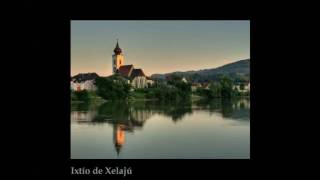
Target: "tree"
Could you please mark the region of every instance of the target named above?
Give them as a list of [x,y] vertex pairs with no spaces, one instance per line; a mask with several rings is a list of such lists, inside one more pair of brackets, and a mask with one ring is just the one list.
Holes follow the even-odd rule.
[[75,94],[75,93],[72,89],[71,91],[71,101],[77,101],[78,100],[76,95]]
[[113,76],[110,78],[105,78],[101,77],[97,78],[96,77],[95,84],[97,87],[97,94],[103,98],[103,99],[110,100],[114,100],[119,99],[117,100],[126,99],[130,96],[129,95],[131,87],[125,80],[119,77],[115,77]]
[[221,88],[222,90],[220,83],[218,82],[213,82],[214,83],[210,83],[209,89],[212,91],[213,97],[217,98],[215,97],[221,97]]
[[219,82],[221,86],[221,97],[228,98],[230,98],[234,96],[233,84],[232,80],[228,77],[227,76],[223,76],[220,80]]
[[240,83],[240,90],[244,90],[245,88],[245,87],[244,83]]
[[80,91],[76,91],[74,92],[76,99],[80,101],[85,101],[86,103],[89,99],[89,94],[87,90],[84,90]]

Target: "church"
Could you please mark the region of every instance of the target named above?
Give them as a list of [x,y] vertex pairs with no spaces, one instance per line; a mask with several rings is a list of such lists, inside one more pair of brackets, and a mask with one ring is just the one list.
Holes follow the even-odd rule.
[[122,50],[119,46],[118,40],[116,46],[114,50],[114,54],[112,56],[112,70],[113,74],[119,74],[129,80],[129,81],[134,88],[145,88],[153,84],[153,82],[150,78],[146,76],[142,69],[136,69],[132,64],[130,65],[125,65],[124,62],[124,56],[122,52]]

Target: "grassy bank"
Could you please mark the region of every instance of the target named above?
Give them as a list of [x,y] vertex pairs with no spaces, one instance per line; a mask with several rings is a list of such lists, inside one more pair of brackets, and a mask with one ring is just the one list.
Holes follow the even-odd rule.
[[85,91],[78,91],[80,92],[72,91],[71,92],[71,102],[72,104],[76,104],[86,102],[91,102],[95,103],[105,102],[106,100],[97,95],[95,91],[87,91],[83,90]]
[[[160,100],[162,101],[181,100],[181,98],[175,98],[169,97],[170,95],[175,93],[169,92],[171,91],[167,92],[165,90],[161,91],[161,90],[156,91],[153,89],[140,89],[130,92],[130,93],[127,99],[127,100],[132,102],[135,101],[149,101]],[[82,91],[78,92],[74,91],[71,91],[71,104],[76,104],[86,102],[98,103],[102,103],[107,101],[109,101],[104,99],[100,96],[94,91]],[[213,95],[209,96],[208,93],[199,92],[196,92],[192,93],[188,94],[190,95],[186,95],[185,99],[190,99],[193,101],[205,99],[209,99],[222,98],[224,97],[217,97]],[[233,96],[233,98],[250,97],[250,93],[238,93]],[[116,100],[121,100],[119,99],[113,99]],[[174,95],[177,96],[177,93]]]

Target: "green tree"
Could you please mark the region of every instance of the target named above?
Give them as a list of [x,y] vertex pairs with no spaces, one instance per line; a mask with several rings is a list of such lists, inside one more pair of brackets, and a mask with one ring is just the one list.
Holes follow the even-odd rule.
[[97,87],[97,94],[103,98],[103,99],[110,100],[118,100],[127,99],[129,96],[131,87],[130,84],[128,84],[126,80],[122,78],[115,76],[113,76],[109,78],[105,78],[101,77],[97,78],[96,77],[95,84]]
[[75,91],[71,90],[71,94],[70,98],[71,96],[71,101],[77,101],[78,100],[76,94],[75,96]]
[[221,97],[228,98],[230,98],[234,96],[233,83],[233,81],[227,76],[223,76],[219,81],[219,82],[221,86]]
[[245,83],[240,83],[240,90],[244,90],[245,85],[243,84]]
[[221,88],[222,90],[220,83],[218,82],[214,82],[210,84],[209,88],[212,92],[213,95],[212,96],[216,98],[219,97],[221,97]]
[[87,90],[84,90],[80,91],[76,91],[74,92],[74,96],[75,96],[77,100],[81,101],[85,101],[85,102],[89,101],[90,97],[89,99],[89,94]]

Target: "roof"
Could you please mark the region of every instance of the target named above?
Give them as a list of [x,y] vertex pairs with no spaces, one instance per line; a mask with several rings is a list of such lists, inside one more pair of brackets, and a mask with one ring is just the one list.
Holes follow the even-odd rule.
[[205,82],[206,83],[202,83],[203,88],[204,87],[208,87],[209,85],[209,83]]
[[247,82],[237,82],[233,83],[236,85],[240,85],[243,84],[243,85],[247,86],[251,83],[249,82],[245,81]]
[[131,74],[133,70],[133,65],[123,65],[122,67],[121,65],[117,72],[124,76],[125,76],[129,77]]
[[133,78],[139,76],[144,76],[145,78],[145,75],[143,71],[141,70],[143,69],[133,69],[132,73],[131,74],[131,78]]
[[165,79],[168,81],[172,80],[172,76],[168,76],[170,75],[166,76],[165,75]]
[[97,78],[98,77],[100,76],[95,73],[81,73],[76,75],[72,77],[71,76],[71,80],[74,82],[82,82],[90,80],[93,80]]

